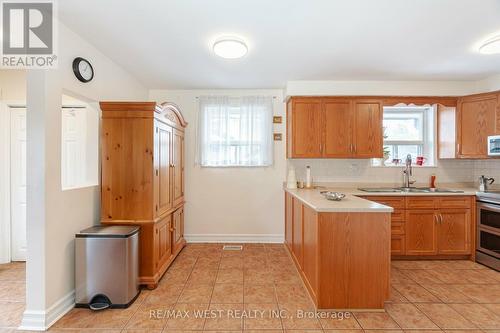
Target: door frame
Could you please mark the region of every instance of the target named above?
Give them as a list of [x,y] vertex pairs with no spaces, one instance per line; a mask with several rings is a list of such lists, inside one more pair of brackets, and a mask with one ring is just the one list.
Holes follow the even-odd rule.
[[0,264],[10,262],[12,253],[11,248],[12,241],[11,228],[11,172],[10,168],[11,127],[11,109],[17,107],[26,107],[26,103],[22,101],[0,101],[0,160],[6,162],[0,165]]

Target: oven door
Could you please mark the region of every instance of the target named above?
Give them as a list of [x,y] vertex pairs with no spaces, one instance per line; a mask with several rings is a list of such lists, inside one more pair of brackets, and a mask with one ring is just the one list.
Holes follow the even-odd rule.
[[477,202],[478,225],[477,232],[477,250],[494,257],[500,259],[500,205],[492,204],[481,202]]

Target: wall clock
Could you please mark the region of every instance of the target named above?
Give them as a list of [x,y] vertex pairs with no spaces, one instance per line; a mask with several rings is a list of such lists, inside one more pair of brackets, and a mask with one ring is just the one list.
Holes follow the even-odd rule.
[[89,61],[83,58],[79,57],[78,57],[73,60],[72,68],[73,66],[73,71],[78,80],[85,83],[89,82],[93,79],[94,75],[94,71],[92,66]]

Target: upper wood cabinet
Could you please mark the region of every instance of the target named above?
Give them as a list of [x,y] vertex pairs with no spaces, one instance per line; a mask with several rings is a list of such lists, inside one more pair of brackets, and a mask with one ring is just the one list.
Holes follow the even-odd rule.
[[287,158],[379,158],[383,156],[383,132],[382,128],[383,118],[382,102],[376,99],[336,97],[291,97],[287,104]]
[[480,95],[467,96],[459,99],[458,108],[458,156],[464,158],[487,158],[487,137],[496,134],[496,130],[498,94],[482,94]]
[[354,100],[354,120],[353,157],[364,158],[383,158],[383,107],[381,101],[371,100]]
[[465,96],[458,99],[457,108],[438,106],[438,157],[442,159],[456,158],[473,159],[480,159],[489,158],[487,152],[487,136],[500,134],[500,92],[489,93]]
[[294,133],[288,139],[288,155],[299,158],[305,158],[313,156],[322,156],[323,129],[322,112],[322,101],[318,98],[302,98],[300,99],[292,99],[288,102],[287,113],[288,124],[287,122],[288,133]]

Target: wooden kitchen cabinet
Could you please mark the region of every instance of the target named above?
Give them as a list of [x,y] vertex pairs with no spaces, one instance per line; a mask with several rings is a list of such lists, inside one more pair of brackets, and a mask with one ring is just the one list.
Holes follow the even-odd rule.
[[336,99],[323,99],[324,123],[325,128],[324,133],[324,150],[323,157],[332,158],[347,158],[352,156],[353,152],[353,127],[352,104],[352,100]]
[[471,253],[471,209],[443,209],[438,212],[438,250],[439,254],[448,255],[466,255]]
[[187,125],[177,106],[170,103],[159,105],[153,102],[101,102],[102,117],[101,154],[102,183],[101,190],[101,223],[109,225],[140,225],[140,261],[139,282],[151,288],[155,288],[162,276],[185,244],[183,235],[184,213],[184,130]]
[[437,234],[437,215],[434,210],[408,210],[406,216],[406,227],[405,236],[406,255],[434,255],[438,253]]
[[292,97],[287,104],[287,158],[378,158],[383,156],[383,132],[382,128],[383,118],[382,102],[374,99],[343,97]]
[[456,158],[473,159],[483,159],[490,158],[487,153],[487,137],[491,135],[496,135],[500,134],[500,92],[494,92],[465,96],[459,98],[456,108],[439,105],[437,109],[438,127],[438,157],[441,159],[452,159]]
[[358,158],[383,158],[383,109],[381,101],[371,100],[354,100],[354,120],[353,143],[353,152],[352,156]]
[[293,196],[289,194],[289,193],[285,191],[285,243],[291,252],[292,251],[293,233]]
[[318,98],[293,98],[288,102],[287,113],[287,131],[292,134],[287,137],[288,146],[287,149],[287,155],[291,157],[300,158],[305,158],[318,157],[322,155],[323,128],[322,113],[322,101]]
[[293,210],[292,243],[292,253],[298,265],[302,268],[303,262],[303,217],[303,205],[300,201],[293,197]]
[[467,256],[473,256],[473,242],[472,235],[474,227],[473,216],[474,203],[475,197],[465,195],[461,196],[361,196],[365,199],[393,207],[394,211],[391,215],[391,254],[396,257],[407,256],[450,256],[454,255]]

